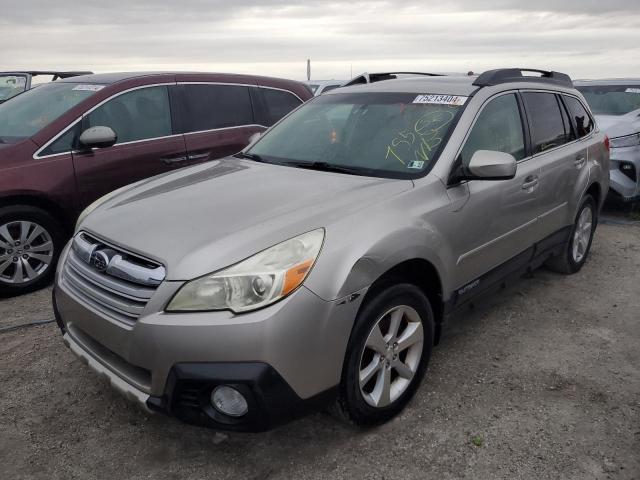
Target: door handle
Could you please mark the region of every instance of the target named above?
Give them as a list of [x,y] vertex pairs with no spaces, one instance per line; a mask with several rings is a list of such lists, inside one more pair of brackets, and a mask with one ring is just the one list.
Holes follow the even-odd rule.
[[522,189],[524,190],[528,190],[532,191],[538,186],[539,182],[539,178],[536,176],[530,176],[528,177],[527,177],[522,185]]
[[580,169],[581,168],[585,165],[586,161],[586,159],[584,155],[582,153],[575,158],[574,163],[576,167],[576,168]]
[[160,161],[168,165],[185,161],[189,158],[186,156],[179,156],[177,157],[161,157]]
[[198,160],[206,158],[208,158],[210,154],[209,152],[205,152],[203,153],[195,154],[191,154],[187,156],[187,159],[190,160]]

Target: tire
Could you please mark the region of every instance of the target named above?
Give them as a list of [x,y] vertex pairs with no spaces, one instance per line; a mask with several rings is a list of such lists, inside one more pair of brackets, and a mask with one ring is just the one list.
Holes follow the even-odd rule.
[[64,243],[64,234],[60,223],[44,210],[34,207],[22,205],[0,208],[0,296],[13,296],[37,290],[49,284],[54,276],[56,264]]
[[[586,262],[591,246],[598,219],[598,213],[595,201],[591,195],[587,194],[583,199],[575,219],[568,242],[564,245],[560,254],[551,257],[545,262],[545,266],[549,269],[556,272],[564,274],[572,274],[578,272]],[[587,216],[587,223],[583,222]]]
[[[416,392],[425,373],[433,346],[434,330],[434,315],[429,300],[416,285],[405,283],[391,283],[377,289],[373,297],[367,300],[359,312],[349,341],[337,400],[331,411],[339,419],[358,426],[374,426],[388,421],[403,409]],[[393,323],[392,317],[401,318],[396,337],[389,336]],[[384,393],[387,378],[390,386],[388,396]],[[418,343],[420,329],[422,333],[422,344]],[[361,375],[369,380],[360,384]],[[402,349],[403,337],[408,348]],[[413,373],[410,379],[406,378],[412,369]],[[366,344],[376,345],[377,351]],[[394,343],[399,343],[398,347],[394,351]],[[415,341],[409,345],[408,338]],[[399,361],[403,364],[405,368],[400,368]],[[385,356],[381,355],[380,350],[384,350]],[[402,369],[404,377],[398,372]],[[373,331],[378,328],[378,334]]]

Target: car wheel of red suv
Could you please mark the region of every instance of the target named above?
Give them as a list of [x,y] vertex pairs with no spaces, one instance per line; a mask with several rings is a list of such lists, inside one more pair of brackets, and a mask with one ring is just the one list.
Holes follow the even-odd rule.
[[38,208],[24,205],[0,208],[0,295],[9,296],[33,291],[47,285],[53,277],[57,260],[64,241],[63,231],[59,224],[50,214]]

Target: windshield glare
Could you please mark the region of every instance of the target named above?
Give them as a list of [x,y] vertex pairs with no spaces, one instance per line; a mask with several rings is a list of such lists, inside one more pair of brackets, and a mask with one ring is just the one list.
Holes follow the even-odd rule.
[[26,88],[27,79],[26,76],[18,75],[0,75],[0,102],[7,100],[23,92]]
[[7,142],[15,141],[30,137],[82,101],[95,93],[100,87],[93,85],[89,86],[72,83],[53,82],[39,86],[13,98],[9,101],[0,104],[0,140]]
[[[259,140],[247,153],[260,156],[264,161],[276,163],[309,163],[320,162],[350,170],[356,174],[397,178],[412,178],[429,170],[436,161],[444,139],[453,125],[460,106],[440,103],[422,103],[428,95],[399,93],[345,93],[322,96],[307,103],[287,117]],[[462,97],[438,96],[459,101]]]
[[594,114],[607,115],[623,115],[635,110],[640,109],[640,84],[638,85],[594,86],[578,86],[576,87],[584,96]]

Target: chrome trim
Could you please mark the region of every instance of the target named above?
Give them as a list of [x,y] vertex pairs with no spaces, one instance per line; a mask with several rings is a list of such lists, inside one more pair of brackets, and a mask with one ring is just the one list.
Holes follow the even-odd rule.
[[241,128],[258,127],[259,127],[267,129],[270,128],[260,124],[246,124],[248,125],[243,125],[228,127],[222,127],[213,129],[196,131],[190,132],[185,132],[183,135],[187,136],[188,135],[213,132],[217,131],[221,131]]
[[541,219],[567,206],[569,204],[566,201],[561,204],[560,204],[544,213],[540,214],[538,218]]
[[214,85],[240,86],[277,90],[285,92],[290,94],[294,96],[303,103],[306,103],[303,99],[293,92],[289,90],[281,88],[257,84],[248,84],[242,83],[222,82],[200,81],[178,81],[177,84],[180,85],[205,85],[209,84]]
[[[55,154],[43,156],[38,155],[76,124],[76,122],[80,121],[87,115],[105,103],[123,94],[140,89],[162,86],[198,84],[209,85],[219,85],[242,86],[267,89],[277,90],[289,93],[298,99],[303,105],[305,101],[292,91],[280,88],[254,84],[217,82],[169,82],[144,85],[130,88],[114,94],[102,101],[85,112],[51,139],[47,142],[32,155],[33,160],[44,159],[72,153],[82,153],[78,150],[62,152]],[[243,128],[255,126],[267,129],[269,127],[259,124],[246,124],[237,126],[191,132],[147,139],[143,139],[129,142],[117,143],[112,146],[125,145],[148,141],[151,141],[193,134],[210,132],[230,129],[235,128]]]
[[462,255],[458,259],[456,264],[458,265],[465,259],[479,252],[485,248],[488,247],[505,238],[532,225],[538,221],[538,217],[535,218],[515,228],[514,229],[499,236],[482,245],[481,245]]
[[[111,257],[106,268],[106,274],[124,280],[146,286],[157,287],[164,279],[166,275],[166,270],[164,266],[160,265],[153,267],[147,267],[128,261],[123,255],[124,251],[117,247],[114,247],[121,253],[117,253]],[[87,240],[84,232],[80,232],[74,238],[72,244],[72,249],[85,263],[90,264],[92,256],[100,246],[110,246],[97,239],[95,244]],[[149,260],[144,261],[155,264],[156,262]]]
[[124,259],[121,255],[117,254],[110,260],[105,273],[121,279],[148,286],[157,286],[161,284],[166,275],[166,271],[163,266],[159,266],[153,269],[134,264]]

